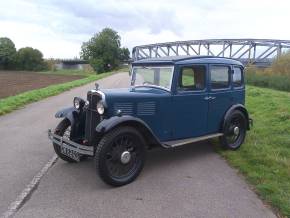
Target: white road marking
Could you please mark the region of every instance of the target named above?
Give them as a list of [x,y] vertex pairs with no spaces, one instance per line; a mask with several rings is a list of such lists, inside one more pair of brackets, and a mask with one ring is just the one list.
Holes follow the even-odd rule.
[[54,155],[45,165],[33,178],[31,181],[21,193],[21,194],[17,196],[16,200],[10,204],[7,211],[2,214],[1,218],[8,218],[13,216],[20,208],[32,193],[35,189],[39,183],[41,179],[56,162],[58,158],[57,155]]

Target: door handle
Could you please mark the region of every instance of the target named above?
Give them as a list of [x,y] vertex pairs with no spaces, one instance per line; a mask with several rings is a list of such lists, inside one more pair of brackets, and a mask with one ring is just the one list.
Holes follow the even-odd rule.
[[205,99],[203,100],[212,100],[216,99],[216,97],[208,96],[203,98]]

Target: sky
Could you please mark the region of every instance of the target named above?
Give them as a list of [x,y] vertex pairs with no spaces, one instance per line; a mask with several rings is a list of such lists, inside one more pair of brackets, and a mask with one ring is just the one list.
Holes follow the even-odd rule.
[[290,0],[284,0],[211,0],[180,0],[176,1],[162,0],[77,0],[0,0],[0,37],[9,37],[15,44],[17,49],[28,46],[39,49],[43,54],[45,58],[74,58],[79,56],[82,43],[89,40],[93,35],[106,27],[112,28],[118,32],[121,37],[122,46],[127,47],[131,50],[134,46],[161,42],[204,39],[229,38],[290,39]]

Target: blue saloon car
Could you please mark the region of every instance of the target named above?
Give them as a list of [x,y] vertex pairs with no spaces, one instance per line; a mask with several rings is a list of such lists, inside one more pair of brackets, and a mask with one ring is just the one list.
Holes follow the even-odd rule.
[[75,97],[73,107],[63,109],[56,113],[56,118],[63,118],[53,133],[49,129],[49,137],[52,141],[55,151],[60,158],[68,162],[76,162],[88,156],[94,157],[97,172],[105,183],[115,186],[120,186],[132,182],[139,174],[144,166],[147,150],[159,146],[167,149],[186,144],[217,137],[224,148],[235,150],[241,146],[246,136],[246,131],[250,129],[251,120],[245,106],[245,95],[244,68],[241,63],[233,59],[204,56],[181,56],[177,57],[156,58],[139,60],[132,63],[131,76],[131,87],[124,89],[113,89],[101,90],[97,87],[87,93],[87,100]]

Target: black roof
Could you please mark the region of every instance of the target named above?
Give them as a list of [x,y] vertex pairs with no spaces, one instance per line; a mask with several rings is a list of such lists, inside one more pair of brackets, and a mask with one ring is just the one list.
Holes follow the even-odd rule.
[[242,63],[236,60],[228,58],[211,56],[166,56],[168,57],[151,58],[138,60],[133,62],[133,65],[153,64],[192,64],[196,63],[203,64],[211,63],[220,64],[225,64],[242,65]]

